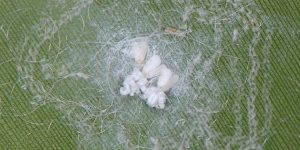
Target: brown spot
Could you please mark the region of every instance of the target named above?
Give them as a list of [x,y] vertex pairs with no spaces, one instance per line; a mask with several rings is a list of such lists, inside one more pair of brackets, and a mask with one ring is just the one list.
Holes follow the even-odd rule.
[[177,28],[173,27],[166,27],[164,31],[165,33],[173,35],[179,37],[184,37],[191,31],[183,31]]

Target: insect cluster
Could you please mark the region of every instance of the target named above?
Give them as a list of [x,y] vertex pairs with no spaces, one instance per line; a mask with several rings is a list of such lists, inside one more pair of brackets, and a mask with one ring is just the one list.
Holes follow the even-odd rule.
[[167,66],[162,63],[160,56],[156,55],[151,56],[149,60],[145,64],[145,59],[147,54],[149,50],[149,44],[145,41],[140,41],[136,42],[132,42],[130,53],[133,58],[134,58],[136,63],[138,67],[135,68],[131,74],[126,77],[123,83],[123,87],[120,88],[121,95],[128,95],[132,96],[136,95],[140,95],[142,99],[146,100],[147,105],[154,108],[163,109],[165,106],[167,96],[166,96],[165,92],[169,91],[175,84],[179,80],[179,76],[173,73]]

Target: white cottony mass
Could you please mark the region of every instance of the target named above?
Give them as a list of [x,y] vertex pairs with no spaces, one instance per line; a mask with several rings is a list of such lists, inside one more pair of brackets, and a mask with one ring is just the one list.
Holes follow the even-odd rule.
[[120,88],[120,93],[123,95],[128,95],[133,96],[140,93],[140,89],[145,88],[148,81],[139,70],[135,69],[132,73],[132,74],[127,76],[124,81],[123,83],[123,87]]
[[144,98],[148,100],[147,101],[148,106],[156,108],[163,109],[165,107],[166,97],[165,93],[160,90],[159,88],[155,87],[150,87],[148,88],[147,88],[144,94]]
[[[131,52],[132,56],[137,64],[143,68],[135,68],[131,74],[126,77],[123,83],[123,87],[120,88],[121,95],[128,95],[132,96],[141,94],[142,98],[146,100],[147,105],[154,108],[163,109],[165,108],[166,99],[167,97],[164,92],[169,91],[175,84],[179,78],[179,76],[172,73],[172,71],[163,64],[161,59],[159,55],[154,55],[144,64],[145,58],[147,54],[149,47],[147,41],[140,41],[138,42],[134,42],[131,47]],[[156,80],[157,75],[158,77],[157,85],[155,87],[151,81]],[[148,79],[152,79],[149,83]]]

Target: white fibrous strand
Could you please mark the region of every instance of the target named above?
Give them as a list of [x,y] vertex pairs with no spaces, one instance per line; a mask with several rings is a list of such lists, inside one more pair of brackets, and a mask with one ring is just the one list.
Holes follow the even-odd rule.
[[[179,79],[179,76],[174,74],[166,65],[162,63],[160,56],[156,55],[151,56],[149,60],[144,64],[145,58],[147,54],[149,47],[147,41],[141,41],[132,43],[131,49],[132,55],[138,65],[141,65],[141,68],[135,68],[131,74],[125,77],[123,83],[123,87],[120,88],[121,95],[128,95],[130,96],[139,95],[146,101],[147,105],[151,107],[160,109],[164,109],[167,97],[165,93],[171,89]],[[158,80],[156,86],[152,84],[148,81],[157,79],[154,77],[158,77]]]

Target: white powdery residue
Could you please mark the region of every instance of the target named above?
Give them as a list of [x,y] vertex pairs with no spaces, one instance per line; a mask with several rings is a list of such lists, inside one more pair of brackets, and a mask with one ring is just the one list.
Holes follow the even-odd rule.
[[85,79],[86,80],[90,78],[90,77],[89,75],[82,72],[73,72],[69,73],[69,72],[66,68],[64,64],[58,71],[57,73],[57,77],[65,79],[66,78],[72,77],[77,78]]
[[263,61],[264,79],[263,92],[262,90],[263,96],[264,109],[265,111],[264,116],[265,122],[262,131],[262,136],[267,136],[267,135],[269,132],[271,126],[272,116],[272,108],[269,91],[271,87],[271,83],[270,78],[271,80],[270,73],[270,61],[269,59],[270,49],[272,42],[273,29],[270,27],[266,30],[267,36],[264,43],[266,43],[263,48],[263,53],[264,57]]
[[236,94],[234,104],[232,108],[233,113],[235,118],[235,123],[234,127],[235,129],[234,134],[230,139],[230,141],[226,144],[225,148],[228,150],[232,149],[232,146],[236,144],[237,145],[241,145],[243,144],[239,141],[242,136],[243,138],[242,121],[242,110],[241,105],[244,90],[244,86],[242,80],[241,81],[241,76],[237,68],[238,60],[236,59],[231,62],[231,67],[230,71],[232,75],[233,77],[234,75],[234,81],[236,88]]
[[64,65],[62,65],[57,71],[56,75],[59,77],[63,77],[69,74],[69,72],[66,66]]
[[200,8],[199,7],[198,12],[199,18],[197,20],[201,23],[205,23],[206,22],[207,12],[204,10],[206,9]]
[[75,6],[70,9],[65,13],[61,15],[61,19],[59,20],[58,21],[58,27],[60,27],[64,24],[70,21],[76,16],[80,15],[81,11],[85,8],[92,4],[93,0],[79,0],[75,5]]
[[61,16],[58,20],[54,20],[52,17],[42,18],[40,22],[41,23],[39,23],[33,27],[33,30],[37,30],[40,40],[32,49],[32,53],[31,57],[33,57],[31,61],[35,61],[35,58],[38,53],[38,51],[40,48],[46,41],[51,39],[59,30],[63,25],[68,23],[69,22],[75,17],[79,15],[83,9],[89,6],[93,1],[94,0],[80,0],[69,10],[68,10],[64,13]]
[[237,41],[239,34],[239,33],[238,29],[234,29],[232,35],[232,41],[235,42]]
[[[57,20],[53,20],[50,16],[50,18],[45,18],[41,19],[41,22],[35,26],[33,30],[38,30],[38,36],[40,40],[33,46],[28,45],[28,44],[25,40],[25,43],[20,47],[24,48],[25,46],[29,47],[28,54],[25,59],[25,60],[33,62],[35,62],[39,51],[44,43],[48,40],[52,38],[54,34],[56,34],[61,26],[65,23],[66,23],[72,18],[79,15],[82,9],[86,7],[87,7],[88,4],[91,4],[92,0],[82,0],[84,1],[79,1],[73,8],[75,14],[70,14],[68,11],[68,19],[62,17],[58,22],[61,22],[57,25]],[[26,84],[34,84],[36,83],[33,78],[32,80],[24,79],[28,77],[26,76],[32,76],[34,73],[33,68],[34,66],[30,63],[26,63],[28,64],[24,64],[20,65],[22,69],[17,69],[17,70],[22,72],[18,72],[22,80],[21,82],[24,82],[24,86]],[[50,76],[46,74],[45,78],[50,78]],[[32,70],[29,72],[24,72],[24,70]],[[44,66],[44,69],[46,69],[46,66]],[[36,90],[34,89],[30,89],[34,91]],[[36,41],[34,40],[33,40],[31,41]]]
[[80,72],[75,73],[71,74],[76,77],[81,78],[87,80],[85,79],[89,79],[89,76],[87,74]]
[[[49,79],[55,79],[55,76],[52,76],[53,70],[51,70],[52,64],[45,59],[38,61],[39,55],[43,55],[46,53],[40,54],[40,51],[45,48],[40,48],[54,41],[49,42],[59,30],[63,23],[59,27],[57,24],[57,20],[53,20],[53,19],[50,15],[44,18],[41,18],[39,23],[26,31],[25,39],[24,42],[17,46],[13,45],[16,50],[17,48],[16,57],[16,64],[17,68],[16,68],[19,78],[18,82],[22,89],[30,91],[31,95],[32,95],[31,100],[29,103],[33,106],[33,110],[30,114],[34,112],[38,108],[45,105],[48,105],[52,100],[52,96],[46,87],[47,87],[44,82]],[[45,78],[39,78],[39,73],[43,74]],[[79,73],[75,75],[85,78],[85,76]],[[77,10],[77,15],[81,14],[81,10]],[[39,66],[34,64],[40,62]],[[23,115],[27,115],[25,111]],[[34,17],[40,17],[35,15]],[[63,101],[60,100],[59,103]],[[73,6],[77,8],[77,6]],[[50,53],[52,52],[46,51]],[[43,14],[43,12],[40,13]]]
[[189,18],[189,17],[193,11],[194,9],[194,7],[192,6],[187,6],[184,10],[184,11],[181,17],[183,22],[186,22]]
[[208,14],[207,13],[203,8],[199,8],[198,11],[199,16],[202,17],[204,17]]
[[251,68],[247,78],[247,82],[249,86],[249,92],[247,98],[247,110],[249,129],[249,138],[246,145],[250,145],[248,146],[250,147],[258,145],[256,143],[258,137],[257,132],[257,125],[256,108],[255,103],[257,95],[257,86],[255,82],[260,65],[257,54],[255,50],[255,46],[256,46],[260,38],[259,28],[255,28],[253,29],[254,35],[248,50],[249,54],[249,58],[251,63]]
[[128,149],[129,140],[125,133],[124,132],[124,128],[126,128],[122,125],[120,125],[119,129],[118,127],[117,135],[117,139],[119,143],[120,144],[125,146],[123,146],[124,148],[127,147]]
[[45,58],[43,58],[40,62],[41,69],[43,76],[44,74],[44,79],[47,80],[52,78],[52,72],[51,74],[52,69],[52,65],[51,64],[47,62]]
[[160,150],[161,148],[160,143],[159,145],[159,140],[153,137],[150,137],[150,140],[153,145],[152,150]]

